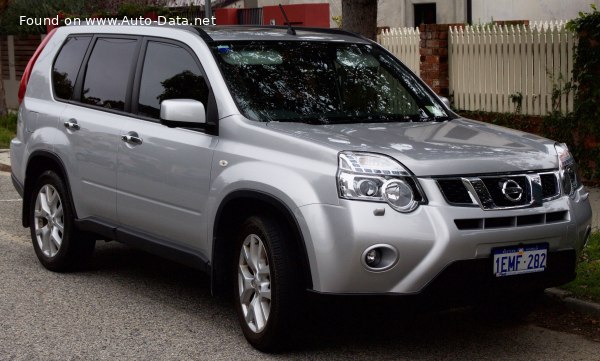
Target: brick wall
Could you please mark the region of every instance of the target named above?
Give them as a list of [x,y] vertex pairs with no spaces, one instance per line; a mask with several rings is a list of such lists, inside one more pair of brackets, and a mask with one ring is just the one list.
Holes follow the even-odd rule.
[[420,76],[433,90],[436,94],[449,97],[449,78],[448,55],[448,34],[450,26],[461,26],[464,24],[425,24],[419,26],[420,36]]

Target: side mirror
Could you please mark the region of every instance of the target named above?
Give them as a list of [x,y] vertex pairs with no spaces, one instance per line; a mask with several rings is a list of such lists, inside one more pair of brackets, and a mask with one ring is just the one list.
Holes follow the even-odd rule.
[[440,100],[446,105],[446,107],[450,109],[451,108],[451,104],[449,99],[448,98],[443,96],[439,96]]
[[161,102],[160,115],[161,124],[171,127],[200,127],[205,125],[206,121],[206,115],[205,108],[202,102],[192,99],[169,99]]

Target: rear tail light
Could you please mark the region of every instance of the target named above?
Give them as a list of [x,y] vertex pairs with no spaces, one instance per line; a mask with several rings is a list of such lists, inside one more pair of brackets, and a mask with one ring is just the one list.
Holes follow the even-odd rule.
[[48,33],[46,37],[45,37],[37,48],[27,65],[22,76],[19,88],[18,94],[18,98],[19,104],[22,102],[26,92],[27,84],[29,80],[31,73],[33,67],[39,56],[46,45],[54,34],[56,30],[55,28]]

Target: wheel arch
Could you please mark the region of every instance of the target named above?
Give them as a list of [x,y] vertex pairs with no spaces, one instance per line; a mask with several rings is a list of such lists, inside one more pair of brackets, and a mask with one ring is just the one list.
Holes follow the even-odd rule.
[[67,196],[74,214],[74,217],[77,218],[76,211],[71,195],[71,189],[68,176],[63,161],[55,154],[46,150],[36,150],[28,158],[25,174],[25,178],[23,190],[22,215],[22,223],[23,227],[29,227],[30,198],[37,179],[44,172],[50,170],[54,171],[65,183],[66,188],[69,193]]
[[312,289],[312,278],[307,250],[300,226],[291,209],[280,199],[272,195],[257,190],[237,190],[227,195],[220,204],[215,215],[212,241],[211,274],[211,287],[214,294],[224,294],[228,283],[228,265],[234,256],[232,248],[234,246],[233,242],[226,242],[235,236],[235,226],[258,210],[270,213],[280,218],[292,234],[294,239],[293,245],[300,256],[299,260],[304,289]]

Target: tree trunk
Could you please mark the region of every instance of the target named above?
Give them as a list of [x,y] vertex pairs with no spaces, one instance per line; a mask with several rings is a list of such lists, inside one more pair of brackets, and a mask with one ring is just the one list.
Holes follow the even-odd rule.
[[377,0],[342,0],[342,28],[345,30],[358,33],[372,40],[376,40],[377,24]]
[[[0,63],[0,116],[3,117],[7,115],[7,109],[5,96],[5,92],[3,84],[3,80],[2,67]],[[3,14],[6,9],[8,5],[8,0],[0,0],[0,16]],[[4,51],[6,51],[5,48]]]
[[7,115],[7,109],[3,79],[4,77],[2,73],[2,65],[0,62],[0,117],[3,117]]

